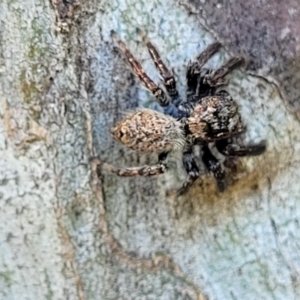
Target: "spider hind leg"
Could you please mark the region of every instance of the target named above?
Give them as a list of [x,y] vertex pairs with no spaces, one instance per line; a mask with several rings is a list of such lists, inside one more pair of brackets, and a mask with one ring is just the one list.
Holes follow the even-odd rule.
[[144,34],[138,27],[137,32],[142,38],[148,49],[150,55],[156,67],[163,79],[164,83],[164,85],[172,101],[175,105],[176,107],[180,102],[180,98],[178,92],[176,88],[176,83],[175,79],[173,75],[166,66],[162,60],[158,52],[154,46],[149,40],[145,34]]
[[138,167],[133,167],[127,168],[117,169],[111,166],[109,170],[113,173],[119,176],[124,177],[130,177],[141,176],[146,177],[153,176],[161,174],[165,172],[167,168],[167,157],[168,153],[166,152],[162,152],[164,153],[159,154],[159,163],[155,165],[149,166],[151,165],[146,165]]
[[126,56],[127,60],[131,66],[134,73],[143,83],[148,90],[152,93],[157,100],[160,105],[163,106],[168,106],[169,104],[169,100],[166,96],[164,92],[158,85],[153,82],[143,69],[141,65],[132,54],[126,46],[125,44],[113,30],[112,35],[113,39],[116,41],[119,47],[124,54]]

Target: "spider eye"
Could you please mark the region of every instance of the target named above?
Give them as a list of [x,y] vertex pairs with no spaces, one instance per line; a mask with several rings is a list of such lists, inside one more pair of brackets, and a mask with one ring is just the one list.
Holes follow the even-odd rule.
[[124,135],[124,132],[123,131],[119,131],[118,137],[121,139]]

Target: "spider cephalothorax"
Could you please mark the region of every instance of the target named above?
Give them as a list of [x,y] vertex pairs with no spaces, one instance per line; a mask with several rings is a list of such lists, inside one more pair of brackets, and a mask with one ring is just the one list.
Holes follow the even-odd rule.
[[238,107],[229,94],[225,90],[218,91],[219,87],[226,84],[225,77],[230,72],[244,63],[244,59],[240,57],[231,59],[217,70],[203,68],[203,66],[222,46],[218,43],[214,43],[209,46],[188,65],[186,77],[187,81],[187,97],[183,102],[177,91],[174,77],[162,61],[157,51],[143,33],[138,30],[147,46],[151,57],[164,81],[164,85],[169,97],[167,97],[164,91],[149,78],[142,68],[141,64],[137,61],[119,38],[116,33],[112,33],[114,38],[125,55],[134,72],[151,92],[164,110],[164,114],[153,110],[145,109],[140,109],[128,115],[115,127],[111,131],[114,137],[123,144],[133,150],[150,153],[158,153],[159,161],[158,165],[118,169],[111,170],[119,176],[149,176],[163,173],[166,169],[166,159],[169,152],[176,148],[181,148],[183,152],[183,164],[188,174],[188,178],[178,193],[184,193],[194,182],[199,176],[199,170],[195,161],[193,150],[193,145],[200,145],[201,149],[202,160],[209,171],[213,173],[217,181],[219,190],[222,191],[226,188],[225,173],[217,158],[211,153],[208,143],[214,143],[219,152],[227,156],[260,155],[265,149],[265,144],[243,146],[233,143],[232,137],[244,131]]

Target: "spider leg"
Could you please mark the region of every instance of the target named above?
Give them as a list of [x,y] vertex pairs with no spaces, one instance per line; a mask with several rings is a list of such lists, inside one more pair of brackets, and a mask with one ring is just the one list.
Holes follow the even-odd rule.
[[188,190],[196,180],[199,176],[199,170],[195,160],[192,148],[189,148],[188,150],[183,153],[183,159],[182,157],[184,167],[187,173],[188,173],[188,177],[187,179],[182,186],[177,192],[178,195],[182,195],[188,191]]
[[126,177],[140,176],[144,176],[144,177],[157,175],[161,174],[165,172],[167,168],[167,157],[168,153],[166,152],[162,152],[164,153],[159,154],[159,163],[155,165],[149,166],[151,165],[146,165],[139,167],[124,168],[120,169],[116,169],[112,167],[110,169],[111,172],[114,173],[119,176]]
[[196,57],[193,61],[189,63],[187,71],[187,73],[198,74],[200,73],[201,69],[206,62],[220,49],[221,45],[220,43],[216,42],[210,45]]
[[236,144],[233,143],[232,139],[223,139],[225,140],[220,140],[215,143],[217,150],[221,153],[226,156],[254,156],[262,154],[266,149],[266,146],[265,142],[259,143],[261,144],[243,146]]
[[146,45],[148,49],[150,55],[155,65],[163,79],[166,89],[172,100],[172,104],[173,102],[176,107],[181,101],[178,92],[176,88],[176,83],[175,79],[173,75],[168,69],[162,60],[157,50],[156,49],[143,32],[139,29],[137,29],[138,34],[142,36],[143,41]]
[[139,63],[121,40],[118,35],[114,32],[112,32],[112,36],[116,41],[118,43],[119,47],[126,57],[133,70],[134,74],[139,77],[140,81],[141,80],[148,90],[150,90],[161,106],[167,106],[169,105],[169,101],[162,89],[150,79],[143,69],[140,63]]
[[200,85],[202,85],[201,80],[203,76],[207,74],[208,70],[201,70],[204,64],[220,49],[221,45],[221,44],[217,42],[210,45],[202,52],[192,61],[190,62],[187,68],[186,78],[187,82],[187,98],[189,102],[194,101],[190,98],[196,98],[198,97],[196,96],[200,94],[199,88],[200,90]]
[[216,157],[212,154],[207,144],[202,145],[202,159],[207,169],[211,172],[212,172],[217,182],[217,185],[220,192],[223,192],[226,188],[226,182],[225,173],[220,163]]
[[239,67],[245,63],[245,59],[242,57],[235,57],[237,58],[232,58],[218,69],[214,70],[207,75],[206,76],[206,82],[212,87],[216,87],[227,84],[226,83],[225,76],[235,69]]

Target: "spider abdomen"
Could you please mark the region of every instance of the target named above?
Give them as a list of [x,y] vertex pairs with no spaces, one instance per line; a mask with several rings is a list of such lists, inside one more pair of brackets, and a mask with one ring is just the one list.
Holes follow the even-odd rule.
[[181,123],[175,119],[171,117],[152,110],[143,109],[130,114],[126,117],[115,127],[111,130],[113,137],[129,148],[137,151],[151,153],[155,153],[168,152],[174,148],[182,146],[184,142],[184,135],[181,127]]
[[188,120],[188,126],[189,130],[195,138],[197,138],[208,141],[213,141],[226,138],[236,134],[241,133],[244,129],[241,119],[237,104],[233,101],[230,95],[217,95],[213,96],[208,96],[201,99],[200,103],[195,106]]

